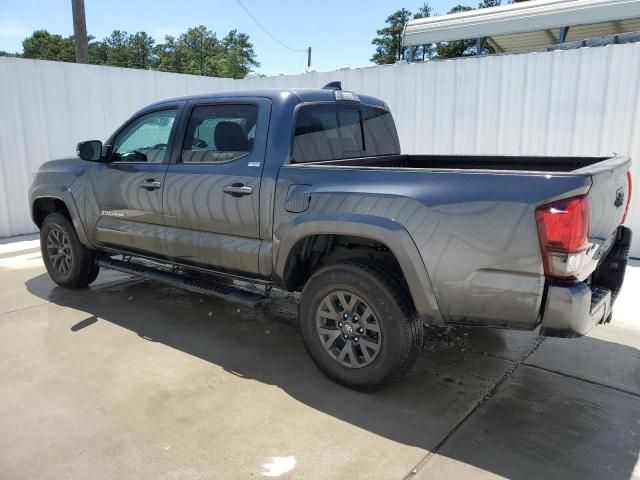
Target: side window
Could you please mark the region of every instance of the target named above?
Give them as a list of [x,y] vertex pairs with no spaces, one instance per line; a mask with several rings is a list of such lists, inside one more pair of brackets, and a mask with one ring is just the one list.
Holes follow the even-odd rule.
[[160,163],[164,162],[167,151],[167,146],[177,113],[177,109],[170,109],[150,113],[140,116],[127,126],[123,131],[119,133],[114,142],[112,160],[116,162],[137,162]]
[[334,103],[325,105],[310,105],[299,108],[296,118],[294,136],[293,153],[294,161],[299,163],[332,160],[357,156],[363,154],[364,147],[359,110],[351,109],[338,109]]
[[226,105],[200,106],[193,109],[186,132],[182,152],[182,163],[210,163],[234,160],[251,152],[255,139],[256,126],[258,111],[257,105]]

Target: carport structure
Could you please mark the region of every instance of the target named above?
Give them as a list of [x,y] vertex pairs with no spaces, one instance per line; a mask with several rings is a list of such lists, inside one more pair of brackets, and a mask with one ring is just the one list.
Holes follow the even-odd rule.
[[[481,53],[485,44],[491,47],[497,53],[513,53],[548,49],[552,45],[576,42],[580,43],[586,39],[606,37],[605,43],[624,43],[637,40],[635,35],[619,35],[629,32],[640,32],[640,0],[531,0],[531,1],[446,15],[411,20],[405,26],[403,34],[403,46],[408,47],[416,47],[435,43],[460,40],[477,39],[476,52]],[[408,58],[410,62],[415,48],[409,48]],[[601,44],[602,40],[593,44]]]

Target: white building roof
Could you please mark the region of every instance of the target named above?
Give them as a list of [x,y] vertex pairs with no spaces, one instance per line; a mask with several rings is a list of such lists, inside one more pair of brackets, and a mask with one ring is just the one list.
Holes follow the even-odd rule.
[[589,38],[640,30],[640,0],[531,0],[526,2],[445,15],[412,20],[405,25],[403,40],[404,46],[421,45],[439,42],[487,37],[487,42],[499,52],[508,52],[539,49],[559,42],[559,28],[570,26],[565,41],[569,42]]

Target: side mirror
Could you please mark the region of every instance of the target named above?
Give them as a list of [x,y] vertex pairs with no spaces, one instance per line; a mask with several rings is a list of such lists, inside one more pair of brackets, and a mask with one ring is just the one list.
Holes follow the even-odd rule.
[[100,161],[102,156],[102,142],[99,140],[91,140],[89,141],[84,141],[77,144],[76,152],[79,157],[84,160],[96,162]]

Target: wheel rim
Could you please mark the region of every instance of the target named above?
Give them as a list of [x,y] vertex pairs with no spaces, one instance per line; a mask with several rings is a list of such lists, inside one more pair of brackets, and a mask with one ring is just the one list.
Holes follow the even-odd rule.
[[50,263],[56,271],[62,274],[66,274],[70,272],[73,263],[70,242],[66,234],[60,228],[54,228],[48,233],[46,242],[47,246],[47,255]]
[[319,306],[316,315],[316,329],[322,345],[329,355],[342,366],[348,368],[362,368],[372,363],[380,353],[382,338],[379,320],[369,305],[359,296],[347,291],[339,290],[330,293],[324,297]]

